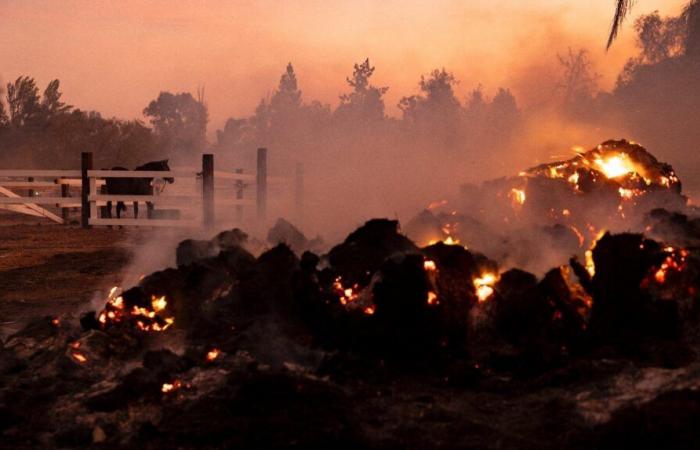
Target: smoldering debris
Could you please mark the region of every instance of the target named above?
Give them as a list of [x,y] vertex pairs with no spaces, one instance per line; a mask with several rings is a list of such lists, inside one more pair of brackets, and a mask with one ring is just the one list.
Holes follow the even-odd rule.
[[[396,220],[370,220],[323,256],[306,251],[300,257],[282,243],[255,257],[243,247],[245,234],[237,230],[221,234],[201,245],[207,252],[190,252],[178,267],[151,273],[130,289],[112,291],[101,309],[79,321],[74,317],[39,318],[3,343],[0,400],[3,440],[13,446],[88,447],[95,445],[226,446],[278,448],[287,446],[375,448],[408,440],[404,427],[411,422],[410,443],[428,448],[448,445],[445,437],[473,420],[484,424],[471,438],[493,449],[500,427],[486,425],[497,418],[510,421],[508,439],[516,447],[545,442],[571,446],[616,438],[619,423],[636,423],[632,405],[621,401],[614,423],[593,426],[577,413],[577,393],[593,389],[620,371],[649,366],[699,368],[693,349],[698,340],[697,275],[700,271],[697,249],[670,246],[635,234],[606,234],[594,246],[591,269],[573,259],[570,266],[555,267],[542,278],[518,269],[503,271],[494,260],[456,244],[435,243],[421,248],[400,233]],[[554,407],[568,433],[562,435],[535,425],[550,415]],[[648,401],[666,405],[661,399],[674,394],[671,382]],[[660,433],[658,429],[641,427],[636,433]],[[422,414],[424,421],[415,422],[405,415]]]

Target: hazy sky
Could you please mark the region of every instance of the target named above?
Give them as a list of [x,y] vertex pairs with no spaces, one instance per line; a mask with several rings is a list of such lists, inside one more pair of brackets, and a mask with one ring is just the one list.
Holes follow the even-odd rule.
[[[377,68],[374,83],[391,87],[387,95],[388,112],[395,115],[398,98],[415,92],[420,75],[443,65],[460,79],[458,91],[462,96],[480,82],[489,93],[502,84],[519,90],[521,74],[530,72],[533,81],[551,69],[557,51],[585,45],[591,48],[604,84],[609,86],[633,48],[632,19],[611,52],[606,54],[603,49],[614,5],[614,0],[364,0],[245,1],[127,0],[0,0],[0,76],[4,82],[23,74],[34,76],[42,86],[51,78],[60,78],[67,101],[84,109],[97,109],[107,116],[141,118],[142,108],[162,90],[195,92],[198,85],[204,85],[212,119],[210,129],[219,127],[228,116],[250,114],[261,97],[273,90],[288,60],[294,64],[305,97],[335,104],[354,63],[368,57]],[[677,13],[685,0],[638,0],[634,16],[658,9],[664,14]]]

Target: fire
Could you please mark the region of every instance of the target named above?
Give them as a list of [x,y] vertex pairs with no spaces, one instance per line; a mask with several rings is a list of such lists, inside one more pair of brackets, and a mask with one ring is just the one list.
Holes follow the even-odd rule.
[[438,305],[439,303],[438,298],[436,293],[432,291],[429,291],[427,297],[427,304],[432,306],[433,305]]
[[441,242],[446,245],[461,245],[459,239],[455,238],[454,238],[450,235],[448,235],[445,239],[441,240],[437,239],[430,240],[427,245],[433,245],[439,242]]
[[681,272],[686,267],[686,260],[689,253],[687,250],[683,249],[677,252],[675,248],[671,247],[667,247],[663,250],[668,254],[654,274],[654,280],[659,284],[664,284],[666,281],[668,273],[671,271]]
[[522,205],[525,203],[526,199],[526,194],[524,190],[520,189],[513,188],[508,195],[509,199],[510,198],[514,205]]
[[208,352],[206,356],[206,360],[210,362],[215,360],[216,359],[217,359],[220,354],[220,350],[216,348],[214,348]]
[[87,357],[83,355],[83,354],[76,351],[70,352],[73,359],[82,364],[86,362],[87,362]]
[[494,291],[494,286],[498,279],[497,275],[493,273],[486,273],[479,277],[474,280],[474,284],[478,300],[481,303],[486,301],[493,295]]
[[438,208],[438,207],[446,205],[448,202],[447,200],[441,200],[439,201],[435,201],[429,204],[427,207],[428,210],[432,210]]
[[153,310],[157,312],[161,311],[165,309],[167,305],[167,301],[165,300],[165,296],[158,297],[154,296],[152,296],[152,306]]
[[428,272],[433,272],[437,270],[437,267],[435,262],[431,260],[425,260],[424,263],[424,270]]
[[373,315],[375,312],[375,307],[373,306],[369,306],[365,308],[364,308],[363,312],[368,315]]
[[163,383],[161,390],[162,393],[169,393],[181,388],[183,384],[178,380],[176,380],[171,383]]
[[[597,233],[590,248],[584,252],[585,262],[585,267],[591,277],[595,276],[595,266],[593,258],[593,251],[597,243],[605,234],[607,230],[601,230],[597,232]],[[595,232],[595,228],[589,225],[589,231]]]
[[359,295],[358,290],[360,285],[356,284],[351,287],[345,287],[343,286],[341,277],[337,277],[334,281],[333,286],[335,293],[339,296],[339,300],[342,305],[346,305],[358,299]]
[[600,157],[594,160],[594,164],[598,170],[602,172],[607,178],[616,178],[636,171],[635,164],[631,161],[626,153],[620,153],[618,154],[604,159]]
[[151,308],[135,305],[127,312],[123,298],[118,287],[113,287],[110,291],[107,300],[105,308],[98,316],[98,321],[102,326],[106,326],[112,323],[119,323],[130,319],[134,320],[137,328],[143,331],[154,331],[158,332],[163,331],[170,327],[175,321],[174,317],[162,316],[168,305],[166,296],[151,296]]
[[595,276],[595,266],[593,258],[593,254],[592,250],[586,250],[584,254],[585,258],[585,265],[586,269],[591,277]]

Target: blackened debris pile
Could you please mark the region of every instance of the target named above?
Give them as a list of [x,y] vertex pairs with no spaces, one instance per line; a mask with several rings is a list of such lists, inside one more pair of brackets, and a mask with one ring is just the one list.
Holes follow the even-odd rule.
[[[136,287],[108,294],[103,310],[82,316],[81,325],[69,317],[40,319],[2,344],[0,372],[0,432],[4,441],[16,446],[179,446],[281,448],[290,446],[305,448],[465,447],[532,446],[590,446],[614,437],[611,427],[634,422],[629,408],[613,426],[585,421],[577,408],[577,395],[629,367],[661,366],[666,370],[700,371],[692,350],[697,344],[699,262],[696,249],[667,246],[637,234],[607,234],[597,241],[587,265],[573,258],[570,265],[552,268],[541,278],[517,268],[502,272],[496,261],[458,245],[439,242],[420,248],[400,232],[397,221],[372,219],[325,255],[296,254],[284,243],[254,257],[246,248],[245,234],[236,229],[206,241],[181,243],[177,266],[145,276]],[[669,395],[682,387],[669,383],[657,395]],[[697,407],[697,400],[683,405],[689,410]],[[562,427],[546,426],[555,418]],[[690,426],[680,417],[678,427]],[[465,428],[474,430],[462,440]]]

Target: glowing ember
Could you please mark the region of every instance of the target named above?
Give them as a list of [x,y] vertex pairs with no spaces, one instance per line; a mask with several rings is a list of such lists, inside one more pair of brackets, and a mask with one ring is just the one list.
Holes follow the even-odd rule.
[[514,205],[522,205],[525,203],[526,199],[526,195],[525,191],[521,189],[517,189],[513,188],[508,195],[509,199],[510,198]]
[[207,361],[213,361],[218,358],[218,357],[220,354],[220,350],[214,348],[207,353],[206,357]]
[[667,279],[667,275],[672,271],[679,272],[685,269],[686,264],[686,260],[689,253],[688,251],[684,249],[677,251],[672,247],[667,247],[663,249],[668,255],[654,274],[654,280],[659,284],[664,284]]
[[428,210],[432,210],[438,208],[438,207],[446,205],[448,202],[447,200],[439,200],[441,201],[436,201],[429,204],[427,207]]
[[333,285],[333,289],[336,295],[338,295],[340,303],[343,305],[353,302],[358,299],[359,295],[358,293],[359,285],[355,284],[351,287],[345,287],[343,286],[341,277],[337,277],[334,281]]
[[438,298],[436,293],[432,291],[430,291],[428,292],[427,303],[429,305],[438,305],[439,303]]
[[57,326],[61,325],[60,324],[60,320],[57,318],[53,318],[51,321],[52,325]]
[[476,294],[479,302],[485,302],[493,295],[494,291],[493,287],[497,281],[497,276],[492,273],[487,273],[474,280],[474,285],[476,289]]
[[434,261],[430,260],[425,260],[424,263],[424,270],[428,271],[429,272],[433,272],[437,270],[436,264]]
[[593,258],[593,254],[592,250],[586,250],[584,255],[585,257],[585,265],[586,269],[592,278],[595,274],[595,266]]
[[457,239],[453,239],[453,237],[452,236],[448,236],[443,242],[444,244],[449,245],[457,245],[459,244],[459,240]]
[[165,300],[165,296],[158,297],[154,296],[152,296],[152,304],[153,310],[157,312],[161,311],[165,309],[167,305],[167,301]]
[[165,393],[169,393],[181,388],[183,384],[178,380],[176,380],[172,383],[163,383],[162,387],[161,388],[161,392]]
[[146,307],[133,305],[129,311],[125,306],[124,298],[119,294],[121,290],[116,286],[110,290],[105,308],[97,317],[99,323],[104,327],[113,324],[133,320],[136,327],[143,331],[163,331],[170,327],[174,322],[174,317],[167,317],[163,315],[168,305],[168,303],[165,296],[151,296],[151,309]]
[[74,351],[72,352],[71,353],[71,357],[76,361],[82,364],[86,362],[87,362],[87,357],[85,356],[81,353]]
[[365,308],[364,308],[363,312],[368,315],[373,315],[375,312],[375,307],[373,306],[369,306]]

